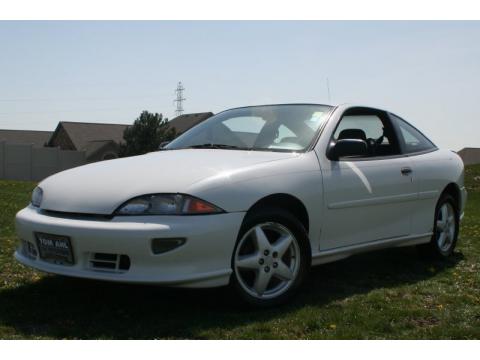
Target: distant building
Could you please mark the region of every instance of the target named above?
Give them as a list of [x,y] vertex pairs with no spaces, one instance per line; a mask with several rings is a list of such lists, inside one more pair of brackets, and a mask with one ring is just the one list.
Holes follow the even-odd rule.
[[85,151],[87,161],[90,162],[118,158],[120,145],[123,141],[123,136],[124,130],[130,125],[120,124],[96,123],[74,122],[60,122],[47,144],[50,147],[58,147],[64,150],[70,150]]
[[467,165],[480,164],[480,148],[472,148],[468,147],[463,149],[459,151],[458,150],[458,154],[462,159],[465,165]]
[[[59,122],[54,132],[48,131],[12,130],[0,130],[0,141],[16,144],[31,144],[37,147],[54,147],[64,150],[68,150],[81,151],[85,152],[86,162],[92,162],[117,158],[119,155],[120,146],[123,141],[123,135],[126,128],[131,125],[122,124],[71,122],[63,121]],[[168,122],[168,127],[176,130],[176,136],[181,134],[212,116],[212,112],[185,114],[177,117]]]
[[212,112],[205,112],[203,113],[194,113],[181,115],[173,119],[168,122],[169,128],[175,128],[176,136],[180,135],[194,126],[200,123],[214,115]]
[[3,141],[14,144],[30,144],[37,147],[43,147],[49,140],[53,132],[49,131],[20,130],[6,130],[0,129],[0,142]]

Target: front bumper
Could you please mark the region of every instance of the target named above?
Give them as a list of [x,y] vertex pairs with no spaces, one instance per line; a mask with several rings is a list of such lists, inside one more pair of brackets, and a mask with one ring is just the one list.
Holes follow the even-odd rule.
[[[199,216],[171,216],[115,217],[109,220],[103,219],[71,218],[64,216],[56,216],[48,215],[30,205],[16,214],[16,227],[17,233],[23,244],[28,243],[38,252],[35,236],[35,232],[68,236],[71,240],[75,261],[73,265],[59,265],[44,261],[37,256],[31,256],[20,249],[15,252],[15,258],[23,264],[42,271],[69,276],[112,281],[147,283],[186,287],[209,287],[227,285],[231,272],[231,260],[238,232],[245,213],[241,212]],[[130,259],[130,268],[126,271],[99,269],[92,268],[91,260],[94,253],[127,255]],[[155,238],[175,238],[178,237],[187,238],[186,244],[163,254],[153,254],[150,241]]]

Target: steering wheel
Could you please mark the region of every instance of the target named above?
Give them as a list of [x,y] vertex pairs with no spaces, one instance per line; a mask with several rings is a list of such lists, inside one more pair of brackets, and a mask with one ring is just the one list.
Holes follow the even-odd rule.
[[376,154],[377,147],[382,143],[384,139],[384,135],[381,135],[380,137],[376,139],[370,138],[367,139],[368,149],[371,156],[372,154],[372,156]]

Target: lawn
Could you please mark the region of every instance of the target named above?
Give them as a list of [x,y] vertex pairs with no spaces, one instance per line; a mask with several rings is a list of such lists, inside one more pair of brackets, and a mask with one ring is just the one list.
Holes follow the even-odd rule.
[[254,310],[241,308],[227,289],[191,290],[172,289],[135,285],[126,285],[75,279],[39,273],[16,263],[12,256],[16,242],[13,222],[14,214],[28,203],[34,183],[9,181],[0,181],[0,339],[48,339],[67,338],[95,339],[141,338],[252,339],[336,339],[340,338],[373,339],[461,338],[480,339],[480,166],[467,168],[467,184],[469,199],[457,249],[453,257],[446,262],[426,261],[419,258],[414,248],[401,248],[360,255],[335,263],[314,268],[307,283],[291,304],[270,310]]

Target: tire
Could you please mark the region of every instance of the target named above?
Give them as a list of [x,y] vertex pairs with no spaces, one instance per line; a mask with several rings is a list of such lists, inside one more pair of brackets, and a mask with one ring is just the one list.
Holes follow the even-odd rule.
[[232,258],[232,286],[243,302],[256,307],[269,307],[285,303],[294,295],[307,276],[310,268],[311,258],[311,252],[307,232],[300,222],[290,213],[281,209],[269,208],[260,210],[246,216],[240,230]]
[[445,259],[452,255],[457,242],[459,229],[459,212],[454,198],[448,194],[443,194],[440,198],[435,208],[433,232],[431,240],[428,244],[423,244],[418,246],[420,254],[428,258],[441,259]]

